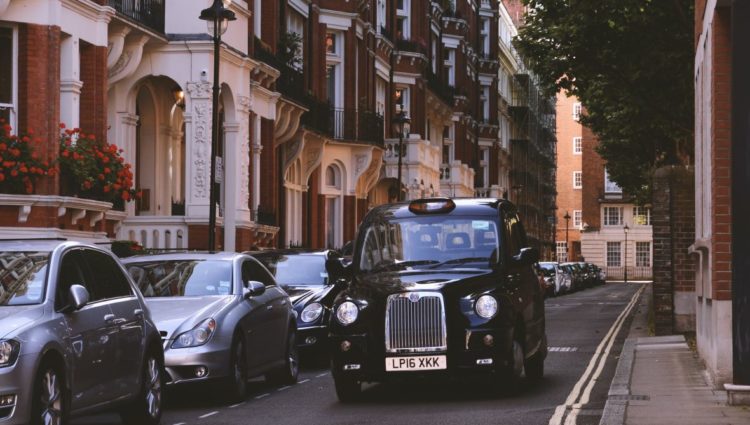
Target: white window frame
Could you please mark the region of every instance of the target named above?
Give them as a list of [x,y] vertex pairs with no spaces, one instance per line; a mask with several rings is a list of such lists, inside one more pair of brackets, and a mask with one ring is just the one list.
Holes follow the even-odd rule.
[[[445,150],[446,145],[448,148],[448,162],[444,165],[450,165],[455,159],[455,142],[454,144],[455,136],[455,126],[453,122],[448,126],[448,137],[443,137],[443,145]],[[441,153],[441,161],[442,159],[442,151]]]
[[[652,261],[651,255],[652,249],[651,250],[652,244],[648,241],[636,241],[635,246],[635,267],[651,267]],[[644,250],[639,248],[643,248],[644,246],[648,249]]]
[[[602,220],[603,226],[610,227],[623,226],[624,220],[623,214],[624,210],[622,206],[604,206],[602,212]],[[607,212],[610,211],[617,211],[617,215],[615,217]],[[613,223],[612,218],[616,219]]]
[[582,153],[582,137],[573,137],[573,154],[577,155],[581,155]]
[[580,118],[582,110],[582,106],[581,102],[577,102],[573,104],[573,110],[572,114],[573,120],[578,121],[580,120]]
[[291,33],[295,33],[300,36],[301,39],[295,56],[299,57],[298,65],[294,67],[301,71],[304,69],[304,53],[305,41],[304,37],[305,33],[304,28],[305,22],[305,18],[294,9],[290,7],[291,8],[287,8],[287,32]]
[[573,213],[573,223],[575,228],[581,229],[582,227],[582,210],[574,210]]
[[565,241],[557,241],[556,244],[556,253],[557,261],[560,262],[567,262],[568,260],[568,251],[567,242]]
[[481,90],[481,94],[480,98],[482,105],[482,121],[486,123],[490,122],[490,87],[487,85],[482,85]]
[[253,15],[254,21],[254,34],[257,38],[262,40],[262,19],[261,21],[262,13],[262,0],[256,0],[254,3],[254,17]]
[[438,41],[438,37],[436,34],[432,34],[433,36],[431,42],[431,53],[432,57],[431,64],[432,73],[437,74],[438,57],[437,54]]
[[[646,207],[634,206],[633,209],[633,224],[636,225],[647,226],[651,225],[651,209]],[[645,222],[641,222],[637,217],[641,217],[641,216],[645,217]]]
[[489,56],[490,50],[490,19],[487,17],[482,17],[480,21],[481,24],[480,29],[480,37],[482,45],[483,52],[485,56]]
[[620,194],[622,193],[622,189],[615,183],[610,180],[609,177],[607,170],[605,166],[604,173],[604,184],[605,194]]
[[455,63],[456,57],[456,49],[452,48],[447,48],[447,54],[444,60],[444,67],[446,68],[448,79],[448,85],[455,87],[455,71],[456,67]]
[[0,27],[10,29],[12,34],[11,37],[11,43],[12,51],[11,55],[13,63],[12,62],[11,77],[11,103],[0,103],[0,108],[9,108],[10,110],[8,123],[5,123],[12,127],[14,134],[18,132],[17,124],[18,120],[18,28],[14,25],[6,25],[0,24]]
[[333,108],[343,108],[344,102],[344,71],[344,50],[345,50],[343,33],[340,31],[328,31],[327,34],[333,34],[335,38],[335,49],[333,53],[326,52],[326,67],[330,66],[334,66],[334,71],[335,89],[336,89]]
[[490,151],[489,147],[482,147],[480,153],[481,155],[480,166],[483,178],[482,182],[484,187],[487,188],[489,187],[489,182],[490,160]]
[[[403,0],[403,9],[396,9],[396,19],[402,18],[404,23],[403,27],[402,38],[406,40],[410,40],[410,17],[411,5],[410,0]],[[396,28],[398,27],[396,24]]]
[[[607,267],[622,267],[623,263],[623,256],[622,241],[607,241],[605,247],[605,261]],[[616,263],[613,261],[616,260]],[[613,260],[612,262],[609,260]]]
[[582,171],[574,171],[573,174],[573,188],[576,189],[582,189],[583,185],[582,184]]
[[376,9],[376,28],[377,34],[382,34],[385,28],[386,24],[386,0],[377,0]]
[[406,115],[410,115],[410,87],[407,85],[398,85],[394,90],[402,90],[402,102],[401,104],[403,109],[402,110],[408,114]]

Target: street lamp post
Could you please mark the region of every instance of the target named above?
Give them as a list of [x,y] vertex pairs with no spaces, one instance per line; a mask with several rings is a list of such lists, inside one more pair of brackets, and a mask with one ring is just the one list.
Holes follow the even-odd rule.
[[398,151],[398,166],[397,172],[398,186],[398,201],[403,200],[402,193],[402,167],[403,145],[403,138],[404,128],[409,129],[410,118],[402,108],[399,108],[398,112],[394,118],[393,116],[392,123],[394,132],[398,133],[399,138]]
[[212,109],[212,135],[210,161],[209,208],[208,251],[214,251],[216,244],[215,238],[217,193],[216,182],[216,167],[219,138],[219,113],[218,109],[219,101],[219,72],[221,35],[226,31],[229,21],[236,20],[235,13],[227,9],[232,0],[214,0],[210,7],[201,11],[199,19],[206,21],[209,34],[213,37],[214,47],[214,65]]
[[624,229],[625,238],[624,257],[624,283],[627,283],[628,279],[627,272],[628,263],[627,262],[628,256],[627,258],[628,247],[627,243],[628,239],[628,234],[629,228],[627,224],[625,224]]
[[569,221],[571,217],[568,212],[567,210],[565,214],[563,217],[565,219],[566,225],[565,231],[566,237],[566,246],[565,244],[566,252],[566,256],[565,260],[569,262],[569,250],[568,246],[569,244]]

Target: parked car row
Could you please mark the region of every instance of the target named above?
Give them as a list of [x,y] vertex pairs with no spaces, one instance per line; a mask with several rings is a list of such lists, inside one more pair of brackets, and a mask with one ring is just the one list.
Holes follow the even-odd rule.
[[544,283],[544,287],[546,296],[556,296],[598,285],[603,285],[606,281],[606,271],[594,264],[583,262],[567,262],[563,263],[551,262],[541,262],[536,265],[537,271],[542,276]]
[[119,259],[103,248],[65,240],[0,241],[0,421],[9,424],[62,424],[71,416],[103,410],[118,410],[126,423],[159,424],[162,413],[162,397],[166,385],[215,383],[228,402],[246,398],[248,379],[259,376],[278,384],[296,383],[301,351],[330,361],[338,399],[348,401],[359,397],[362,383],[425,375],[480,375],[497,385],[509,385],[523,372],[533,380],[543,376],[546,351],[543,294],[531,266],[539,259],[536,250],[526,247],[524,230],[512,204],[502,200],[456,200],[437,198],[376,207],[365,217],[349,258],[334,251],[275,250],[235,253],[176,252]]

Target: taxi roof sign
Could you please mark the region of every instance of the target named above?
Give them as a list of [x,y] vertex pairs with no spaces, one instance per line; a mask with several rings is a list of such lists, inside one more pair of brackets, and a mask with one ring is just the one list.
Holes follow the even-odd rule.
[[454,201],[448,198],[427,198],[425,199],[421,199],[415,200],[409,203],[409,211],[415,214],[434,214],[450,212],[457,206]]

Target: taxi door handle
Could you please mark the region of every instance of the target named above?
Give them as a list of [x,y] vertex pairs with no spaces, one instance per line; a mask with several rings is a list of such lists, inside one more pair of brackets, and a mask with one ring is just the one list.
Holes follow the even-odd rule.
[[115,315],[113,314],[107,314],[104,316],[104,320],[106,323],[110,323],[114,322],[115,318]]

